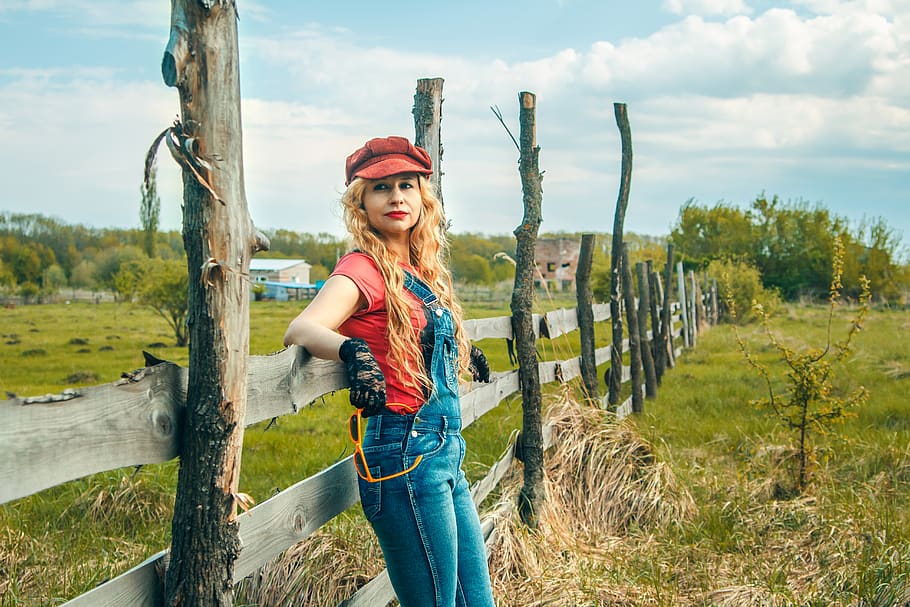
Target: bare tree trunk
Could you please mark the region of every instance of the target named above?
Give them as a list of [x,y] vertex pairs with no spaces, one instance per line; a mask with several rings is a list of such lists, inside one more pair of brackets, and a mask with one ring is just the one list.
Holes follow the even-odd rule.
[[675,357],[674,353],[670,306],[672,289],[672,277],[674,257],[674,245],[668,242],[667,249],[667,260],[665,268],[665,273],[663,302],[661,314],[661,341],[667,368],[672,368],[675,364]]
[[689,297],[687,293],[685,274],[682,261],[677,263],[677,272],[678,292],[682,324],[683,344],[685,348],[689,348],[691,343],[691,338],[689,318]]
[[642,369],[641,346],[636,307],[634,299],[634,291],[627,243],[623,243],[622,254],[623,295],[629,331],[632,399],[632,413],[643,413],[642,382]]
[[165,82],[179,91],[182,118],[167,134],[166,142],[182,169],[184,186],[183,235],[189,270],[189,305],[187,321],[190,337],[188,389],[172,535],[171,555],[166,581],[166,605],[177,607],[227,607],[232,605],[233,564],[241,548],[235,518],[238,502],[244,503],[238,489],[247,389],[247,362],[249,347],[249,263],[254,252],[268,245],[256,235],[248,211],[243,181],[236,11],[234,1],[172,0],[171,36],[161,66]]
[[523,522],[532,529],[537,527],[540,508],[545,498],[543,480],[543,451],[540,384],[532,312],[534,289],[535,245],[541,218],[542,190],[542,175],[539,169],[539,147],[536,141],[536,96],[529,92],[520,92],[519,96],[520,106],[520,159],[519,168],[523,193],[524,215],[521,225],[514,230],[517,242],[515,279],[511,303],[513,330],[519,364],[519,382],[521,386],[523,415],[520,452],[524,467],[524,483],[519,496],[519,513]]
[[425,78],[418,79],[412,112],[414,116],[415,128],[415,143],[426,150],[430,155],[433,167],[433,173],[429,179],[435,188],[439,201],[443,203],[442,187],[441,182],[443,173],[442,168],[441,119],[442,93],[444,78]]
[[576,272],[576,290],[577,314],[580,337],[581,365],[581,373],[587,400],[592,403],[598,400],[598,381],[596,369],[595,350],[595,336],[590,277],[592,266],[595,237],[593,233],[582,234],[580,250]]
[[651,307],[650,288],[648,278],[644,264],[639,262],[636,266],[638,281],[639,298],[638,315],[638,324],[641,346],[641,356],[645,379],[646,396],[651,399],[657,396],[657,380],[654,362],[650,345],[656,340],[656,327],[652,326],[652,336],[649,344],[647,334],[647,323]]
[[646,270],[648,278],[651,325],[652,329],[651,348],[654,365],[657,384],[659,387],[665,367],[665,357],[661,361],[660,318],[658,310],[661,301],[660,292],[660,282],[658,273],[654,271],[652,261],[648,260],[646,264]]
[[623,331],[621,309],[621,285],[622,281],[621,266],[624,218],[628,204],[631,181],[632,159],[631,133],[625,103],[614,103],[614,114],[621,137],[622,154],[620,187],[615,211],[611,251],[611,298],[610,302],[612,334],[611,362],[608,385],[608,401],[610,409],[614,411],[619,402],[622,378],[622,339]]

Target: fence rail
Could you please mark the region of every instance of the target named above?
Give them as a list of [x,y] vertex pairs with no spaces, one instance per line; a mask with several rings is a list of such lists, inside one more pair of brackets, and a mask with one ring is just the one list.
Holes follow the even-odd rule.
[[[0,401],[0,443],[5,445],[6,456],[0,463],[0,504],[82,476],[121,467],[164,462],[177,457],[181,407],[186,393],[188,370],[173,363],[164,362],[129,373],[117,382],[70,391],[64,394]],[[243,547],[234,567],[234,582],[240,581],[359,501],[353,462],[349,456],[261,503],[238,517],[239,533]],[[327,393],[348,387],[341,364],[310,357],[303,348],[293,347],[274,354],[250,357],[246,425],[296,412]],[[128,571],[65,603],[66,607],[156,607],[162,600],[159,578],[168,551],[161,551]],[[466,385],[461,398],[463,423],[468,426],[519,390],[518,370],[493,374],[491,383]],[[579,328],[575,308],[535,315],[535,333],[552,339]],[[512,338],[510,317],[465,320],[465,329],[470,339]],[[580,356],[564,360],[539,362],[540,383],[564,382],[580,375]],[[509,445],[505,454],[471,490],[478,505],[501,480],[514,460],[514,445]],[[345,603],[346,607],[373,605],[393,597],[387,574],[374,579]],[[612,345],[594,350],[597,366],[610,360]],[[609,305],[594,305],[595,323],[610,319]],[[616,410],[619,417],[627,415],[631,410],[631,397]],[[684,334],[682,328],[670,331],[673,341]],[[622,382],[630,379],[629,367],[623,367]],[[681,317],[679,304],[675,304],[673,321]],[[66,445],[67,457],[60,457],[59,445]],[[630,347],[627,339],[623,341],[624,352]]]

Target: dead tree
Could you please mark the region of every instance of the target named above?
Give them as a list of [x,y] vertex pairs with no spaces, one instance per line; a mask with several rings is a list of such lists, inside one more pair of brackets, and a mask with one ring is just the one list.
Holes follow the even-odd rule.
[[637,319],[641,344],[641,356],[645,379],[646,396],[651,399],[657,396],[657,380],[652,350],[650,344],[656,341],[656,326],[652,324],[652,331],[651,342],[648,341],[647,326],[651,306],[650,287],[647,273],[644,264],[640,262],[636,264],[639,296],[638,313]]
[[524,215],[521,224],[514,231],[517,241],[515,278],[511,302],[513,333],[516,344],[522,400],[523,418],[519,452],[524,466],[524,483],[519,496],[518,508],[521,519],[528,527],[536,528],[541,505],[545,499],[543,479],[543,450],[540,379],[537,361],[536,340],[533,328],[532,309],[534,292],[535,246],[541,218],[542,188],[542,175],[539,169],[539,147],[536,141],[536,96],[529,92],[520,92],[519,97],[520,107],[519,168],[523,193]]
[[628,244],[623,242],[622,251],[622,290],[628,325],[630,358],[632,411],[636,413],[643,413],[643,401],[641,389],[642,383],[642,369],[641,346],[632,276],[629,259]]
[[267,241],[255,232],[247,207],[243,178],[236,4],[231,0],[172,0],[170,38],[161,64],[165,84],[179,89],[180,119],[162,135],[182,170],[184,189],[183,234],[189,273],[188,306],[189,372],[183,433],[180,439],[180,466],[172,529],[172,543],[165,591],[166,605],[185,607],[227,607],[232,605],[233,566],[240,549],[235,513],[249,501],[238,489],[247,391],[247,363],[249,347],[249,267],[252,254],[267,247]]
[[415,143],[426,150],[430,155],[432,161],[433,173],[429,179],[433,185],[441,204],[443,200],[441,181],[443,173],[441,164],[442,156],[441,131],[441,116],[443,78],[425,78],[418,79],[412,112],[414,117],[415,129]]
[[632,160],[631,133],[625,104],[614,102],[614,111],[616,122],[620,132],[622,152],[620,187],[615,211],[611,251],[611,294],[610,303],[612,335],[611,362],[608,379],[608,402],[610,410],[615,410],[619,402],[622,379],[622,357],[623,325],[621,311],[621,287],[622,281],[621,266],[624,216],[628,205],[631,180]]
[[665,267],[664,289],[661,314],[661,368],[672,368],[675,364],[675,360],[673,342],[673,331],[671,322],[672,316],[670,308],[671,304],[672,286],[672,278],[674,255],[674,247],[673,243],[667,243],[667,261]]
[[590,276],[592,268],[595,237],[594,233],[584,233],[582,237],[576,272],[576,291],[577,313],[580,337],[581,373],[587,400],[593,403],[598,399],[598,381],[596,368],[594,319],[592,305],[592,291],[590,283]]

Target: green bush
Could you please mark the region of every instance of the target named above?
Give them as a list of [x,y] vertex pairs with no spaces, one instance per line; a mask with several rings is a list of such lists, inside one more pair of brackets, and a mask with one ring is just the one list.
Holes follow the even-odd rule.
[[[758,320],[759,316],[753,308],[753,303],[761,304],[764,310],[769,313],[780,305],[781,300],[777,291],[763,287],[760,271],[753,266],[745,262],[727,259],[711,261],[707,269],[708,276],[720,277],[721,305],[721,321],[744,324]],[[735,314],[731,314],[727,302],[731,297],[735,306]]]

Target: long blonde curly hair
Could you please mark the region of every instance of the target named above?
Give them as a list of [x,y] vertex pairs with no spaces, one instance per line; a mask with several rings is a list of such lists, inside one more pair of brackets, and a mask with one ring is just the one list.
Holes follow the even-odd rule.
[[[368,255],[376,262],[385,284],[386,306],[388,314],[387,337],[389,343],[391,367],[398,370],[399,378],[404,385],[432,390],[433,384],[420,363],[413,376],[407,376],[401,372],[409,367],[408,361],[423,361],[418,337],[411,324],[411,307],[404,295],[404,273],[396,257],[387,247],[380,232],[370,225],[363,204],[363,195],[371,180],[356,177],[347,188],[341,200],[345,225],[355,248]],[[459,350],[459,374],[468,373],[471,345],[462,327],[463,311],[454,296],[451,275],[444,261],[448,253],[448,241],[443,228],[444,217],[441,204],[435,193],[433,185],[422,175],[417,175],[422,202],[420,215],[409,236],[409,264],[416,268],[442,304],[451,311]]]

